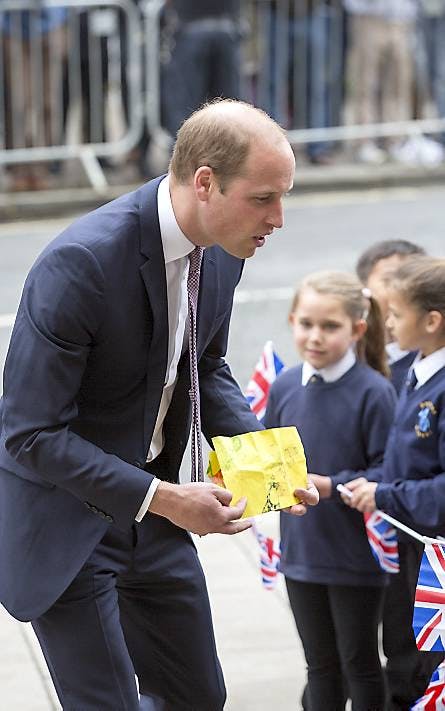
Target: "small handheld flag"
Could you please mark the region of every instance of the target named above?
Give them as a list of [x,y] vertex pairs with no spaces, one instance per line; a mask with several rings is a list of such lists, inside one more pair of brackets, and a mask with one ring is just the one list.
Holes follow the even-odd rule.
[[411,711],[443,711],[445,708],[445,662],[442,662],[433,673],[429,684],[422,697],[411,707]]
[[267,341],[260,358],[256,365],[250,380],[247,386],[245,395],[250,407],[260,421],[264,418],[269,392],[271,385],[284,367],[283,363],[274,350],[272,341]]
[[426,541],[420,568],[415,597],[413,623],[413,627],[417,646],[420,651],[445,651],[445,554],[444,545],[437,543],[430,543]]
[[[395,527],[387,520],[389,516],[378,510],[371,513],[364,513],[365,529],[372,552],[379,565],[385,572],[394,573],[399,573],[399,561],[397,537]],[[349,489],[341,484],[338,484],[336,488],[342,494],[351,497],[352,493]]]
[[260,548],[260,559],[262,583],[265,589],[270,590],[275,589],[277,583],[278,567],[281,556],[281,552],[279,547],[276,543],[273,538],[265,536],[264,534],[260,533],[254,524],[252,526],[252,531],[256,538]]
[[383,518],[378,510],[371,513],[364,513],[365,528],[370,546],[374,556],[382,569],[389,573],[399,573],[399,561],[397,537],[395,528]]

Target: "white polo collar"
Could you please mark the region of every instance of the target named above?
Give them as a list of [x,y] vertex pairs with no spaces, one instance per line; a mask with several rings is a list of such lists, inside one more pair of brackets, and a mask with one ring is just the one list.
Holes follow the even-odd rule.
[[417,383],[415,389],[419,388],[431,378],[441,369],[445,366],[445,347],[443,347],[429,355],[422,358],[421,353],[417,355],[410,369],[409,374],[414,370],[417,379]]
[[317,370],[311,365],[305,361],[302,368],[302,385],[306,386],[310,379],[314,375],[320,375],[325,382],[334,382],[338,380],[348,371],[352,368],[356,361],[356,356],[353,349],[351,347],[338,362],[333,364],[319,370]]

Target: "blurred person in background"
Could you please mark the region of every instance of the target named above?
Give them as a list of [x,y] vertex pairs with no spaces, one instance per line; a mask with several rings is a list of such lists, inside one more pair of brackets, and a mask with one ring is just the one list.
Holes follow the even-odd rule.
[[[0,31],[2,35],[4,70],[3,83],[4,115],[5,122],[4,148],[11,149],[56,145],[63,143],[64,115],[63,101],[58,98],[63,92],[63,84],[65,61],[67,54],[67,10],[61,7],[43,7],[37,1],[33,10],[5,11],[0,16]],[[49,175],[49,166],[43,163],[13,164],[8,171],[10,178],[10,189],[18,191],[40,189],[47,187]]]
[[[425,70],[428,92],[438,117],[445,118],[445,0],[420,0],[420,26],[426,65]],[[441,141],[445,146],[445,131],[440,136]]]
[[[393,240],[384,240],[373,244],[360,255],[356,265],[356,272],[363,285],[369,289],[372,296],[379,304],[385,322],[389,315],[388,297],[391,277],[398,267],[406,260],[425,255],[425,250],[419,245],[404,239],[395,239]],[[386,350],[390,372],[390,379],[398,394],[405,383],[408,371],[416,355],[416,351],[401,350],[390,330],[386,327]]]
[[[405,121],[412,118],[413,68],[413,42],[417,4],[416,0],[344,0],[344,6],[348,13],[348,26],[346,108],[350,124]],[[397,160],[404,143],[398,138],[387,140],[384,149],[371,139],[361,141],[356,152],[356,158],[361,162],[377,164],[384,162],[389,156]]]
[[[343,55],[341,41],[343,11],[340,0],[296,0],[287,7],[274,3],[267,7],[258,6],[258,12],[262,13],[262,24],[266,31],[266,36],[262,38],[260,49],[261,54],[259,72],[267,77],[266,91],[259,89],[257,99],[259,104],[273,115],[275,119],[288,129],[323,128],[335,125],[338,121],[341,102],[337,94],[341,81]],[[332,161],[332,146],[328,141],[308,142],[305,154],[310,163],[327,164]]]
[[167,0],[165,17],[164,40],[168,40],[169,50],[166,55],[162,73],[162,88],[163,123],[173,139],[186,117],[206,101],[219,97],[226,98],[240,98],[241,37],[240,13],[241,5],[240,0]]

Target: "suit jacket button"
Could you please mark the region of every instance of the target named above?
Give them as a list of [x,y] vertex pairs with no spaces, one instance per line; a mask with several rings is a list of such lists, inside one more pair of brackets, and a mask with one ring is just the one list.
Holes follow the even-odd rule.
[[114,521],[113,517],[110,515],[106,514],[105,516],[105,520],[111,523]]
[[133,465],[139,468],[143,468],[144,467],[144,463],[139,460],[135,460]]

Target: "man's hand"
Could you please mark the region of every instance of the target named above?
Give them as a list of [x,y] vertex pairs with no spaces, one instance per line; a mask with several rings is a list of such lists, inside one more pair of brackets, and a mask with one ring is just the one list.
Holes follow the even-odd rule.
[[343,494],[342,493],[342,498],[345,504],[358,510],[363,513],[369,513],[376,510],[375,492],[377,487],[377,482],[369,482],[364,476],[349,482],[344,486],[352,492],[351,498]]
[[310,477],[313,483],[317,489],[321,499],[330,498],[332,491],[332,481],[330,477],[311,473]]
[[313,506],[319,503],[319,492],[309,476],[308,479],[308,489],[302,489],[299,488],[294,491],[294,496],[300,500],[300,503],[294,505],[283,510],[291,514],[299,516],[306,514],[307,510],[307,506]]
[[167,482],[160,482],[149,507],[149,511],[167,518],[176,525],[201,536],[211,533],[234,534],[245,530],[251,527],[251,522],[247,519],[243,521],[239,520],[245,509],[248,499],[243,498],[233,506],[228,507],[232,499],[232,495],[230,491],[211,483],[198,482],[185,484],[174,484]]

